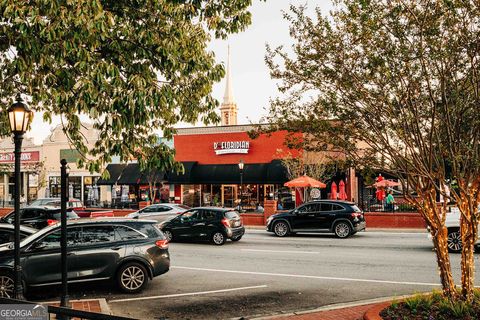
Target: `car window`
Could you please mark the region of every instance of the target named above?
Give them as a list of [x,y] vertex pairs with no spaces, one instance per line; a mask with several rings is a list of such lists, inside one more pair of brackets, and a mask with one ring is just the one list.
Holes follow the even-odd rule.
[[238,219],[239,217],[239,215],[237,211],[227,211],[229,212],[225,212],[225,217],[229,219]]
[[27,208],[20,211],[21,219],[21,220],[28,219],[36,218],[40,217],[44,215],[42,211],[43,210],[33,209],[29,209]]
[[320,211],[324,212],[325,211],[332,211],[332,204],[328,203],[321,203],[320,207]]
[[307,204],[297,210],[299,211],[298,212],[302,214],[311,213],[318,211],[318,204]]
[[[66,214],[67,219],[77,219],[80,217],[73,211],[67,211]],[[51,216],[52,218],[59,221],[61,220],[61,212],[57,211],[56,211],[51,214]]]
[[157,212],[158,207],[157,205],[154,205],[147,207],[142,210],[142,213],[148,213]]
[[[61,234],[61,230],[57,229],[56,231],[49,234],[44,237],[37,242],[42,246],[42,250],[44,250],[60,248]],[[81,228],[76,227],[74,228],[68,228],[67,233],[67,246],[73,246],[77,245],[81,243],[80,232]]]
[[166,206],[159,206],[159,210],[157,211],[162,212],[167,212],[172,210],[173,208]]
[[123,226],[116,226],[115,229],[116,230],[118,239],[123,240],[142,239],[144,239],[146,236],[135,230],[134,229]]
[[361,212],[361,210],[355,205],[351,205],[351,209],[352,208],[354,212]]
[[332,204],[332,210],[335,211],[339,211],[344,210],[343,206],[336,204]]
[[82,243],[86,245],[104,243],[112,242],[115,241],[115,234],[113,226],[84,226],[82,232]]
[[181,217],[180,217],[183,222],[196,220],[201,217],[199,217],[199,211],[197,210],[191,210],[182,214]]
[[216,211],[210,210],[202,210],[202,214],[201,215],[203,220],[214,220],[216,217]]
[[150,238],[163,238],[163,234],[156,228],[154,224],[150,223],[146,223],[138,222],[136,223],[131,223],[128,225],[137,230],[143,234],[147,235]]

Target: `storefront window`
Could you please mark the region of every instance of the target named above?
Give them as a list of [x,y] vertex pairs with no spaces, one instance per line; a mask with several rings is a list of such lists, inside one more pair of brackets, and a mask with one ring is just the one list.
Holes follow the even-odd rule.
[[59,176],[51,176],[53,177],[49,177],[49,197],[53,197],[55,198],[60,197],[61,193],[61,177]]
[[221,185],[212,185],[212,201],[211,205],[218,206],[222,205],[221,204]]
[[201,185],[183,185],[183,204],[184,204],[191,207],[201,206],[200,205]]
[[100,199],[100,191],[98,186],[97,185],[99,178],[98,176],[86,176],[83,178],[84,184],[84,196],[83,201],[85,202],[86,206],[95,206],[99,203]]
[[85,201],[85,199],[82,199],[82,192],[81,177],[71,176],[68,178],[69,190],[69,198],[72,198],[81,200]]

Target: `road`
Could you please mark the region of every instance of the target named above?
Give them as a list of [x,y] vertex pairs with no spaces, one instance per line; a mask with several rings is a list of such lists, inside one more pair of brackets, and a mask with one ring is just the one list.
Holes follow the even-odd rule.
[[[249,318],[315,308],[327,305],[390,296],[398,296],[419,292],[426,292],[439,287],[439,278],[432,246],[425,233],[391,232],[361,232],[350,238],[341,240],[329,235],[298,235],[286,238],[278,238],[262,230],[247,230],[247,234],[237,243],[228,241],[224,246],[217,247],[207,243],[171,243],[170,248],[172,259],[171,270],[166,274],[154,279],[143,293],[135,296],[120,294],[110,285],[91,285],[71,289],[72,299],[96,296],[106,298],[114,314],[141,319],[230,319]],[[458,284],[460,278],[460,255],[452,255],[454,277]],[[476,256],[476,270],[480,267]]]

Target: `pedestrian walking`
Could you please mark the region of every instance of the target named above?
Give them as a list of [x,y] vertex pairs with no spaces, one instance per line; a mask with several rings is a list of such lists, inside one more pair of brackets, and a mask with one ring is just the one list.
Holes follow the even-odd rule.
[[388,191],[388,194],[386,198],[386,205],[387,211],[392,211],[393,213],[394,209],[395,199],[394,199],[392,190]]

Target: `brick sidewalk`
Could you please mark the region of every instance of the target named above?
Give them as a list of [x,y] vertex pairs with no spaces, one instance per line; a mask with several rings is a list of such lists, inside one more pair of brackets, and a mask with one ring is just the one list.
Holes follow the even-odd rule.
[[[94,299],[92,300],[74,300],[70,302],[71,306],[72,309],[90,312],[109,314],[111,313],[106,302],[103,298],[101,302],[101,299]],[[53,306],[59,307],[61,303],[57,302],[52,302],[54,303],[43,303]],[[56,319],[55,315],[51,315],[51,319]],[[72,320],[77,319],[79,318],[72,318]]]
[[294,315],[287,315],[274,318],[271,318],[271,320],[328,320],[362,320],[364,313],[374,305],[376,305],[376,303],[372,304],[362,305],[359,306],[342,308],[333,310],[328,310],[309,313],[300,314]]

